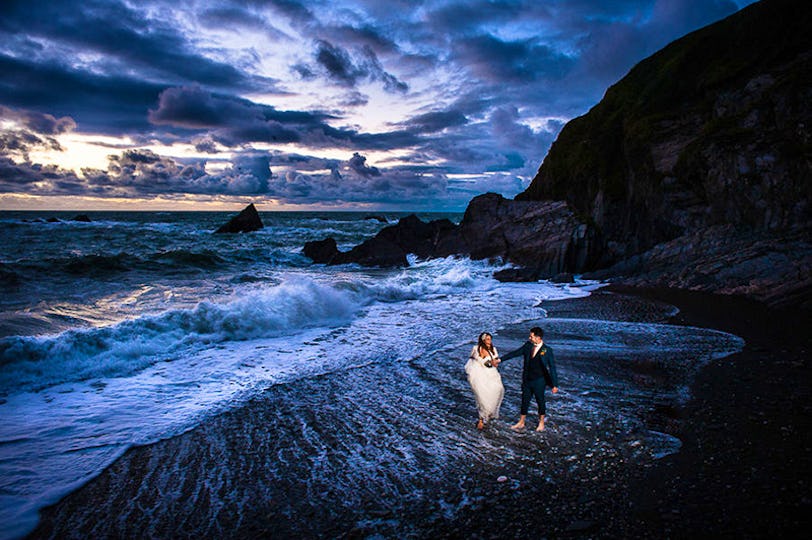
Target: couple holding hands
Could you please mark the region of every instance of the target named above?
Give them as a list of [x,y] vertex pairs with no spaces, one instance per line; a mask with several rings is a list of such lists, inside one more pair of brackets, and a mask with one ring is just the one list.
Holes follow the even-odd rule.
[[546,386],[550,386],[554,394],[558,392],[558,381],[553,350],[543,343],[543,330],[539,327],[530,328],[529,339],[521,347],[501,357],[492,342],[492,336],[487,332],[480,334],[477,345],[473,348],[465,367],[469,382],[474,393],[479,414],[477,429],[483,430],[486,422],[499,417],[499,411],[504,394],[504,387],[497,368],[501,362],[520,356],[524,359],[522,375],[520,420],[511,428],[515,430],[524,429],[532,396],[536,399],[540,417],[536,431],[544,431],[546,409],[544,393]]

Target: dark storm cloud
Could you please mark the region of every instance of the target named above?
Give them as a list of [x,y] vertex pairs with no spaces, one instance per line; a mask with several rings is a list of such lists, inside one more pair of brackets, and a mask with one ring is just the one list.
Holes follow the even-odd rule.
[[75,121],[69,117],[55,118],[52,114],[41,113],[33,111],[23,110],[14,110],[0,105],[0,118],[17,121],[25,128],[37,133],[45,135],[57,135],[75,130],[76,125]]
[[366,157],[354,152],[348,163],[348,164],[351,169],[359,175],[364,177],[381,176],[380,170],[376,167],[366,165]]
[[528,40],[505,41],[492,35],[481,35],[461,40],[455,46],[454,59],[471,69],[473,73],[486,82],[515,82],[526,83],[546,78],[560,78],[573,66],[573,60],[544,45]]
[[[62,47],[70,47],[80,52],[103,55],[97,67],[111,72],[117,69],[137,70],[145,74],[152,74],[173,82],[193,81],[218,87],[245,88],[257,82],[231,65],[209,59],[192,50],[189,39],[165,21],[147,16],[148,10],[137,11],[123,2],[80,1],[38,2],[36,9],[31,9],[31,2],[9,2],[5,8],[0,29],[9,34],[21,33],[53,42],[57,55]],[[49,54],[46,47],[42,55]]]
[[[318,66],[322,68],[330,79],[338,84],[350,87],[355,87],[361,82],[368,80],[382,82],[386,91],[392,93],[404,93],[408,91],[408,85],[384,70],[374,51],[368,46],[362,47],[357,54],[360,58],[354,59],[348,50],[324,40],[316,40],[314,58]],[[308,68],[297,68],[300,74],[307,73]]]
[[61,187],[75,184],[80,186],[78,193],[84,193],[83,184],[72,171],[67,171],[53,165],[44,165],[27,161],[17,162],[5,156],[0,156],[0,192],[13,193],[23,189],[28,193],[46,192],[50,194],[71,194],[64,191]]
[[87,130],[111,134],[124,132],[148,130],[152,126],[145,120],[148,107],[153,106],[163,86],[132,78],[100,75],[75,70],[58,62],[38,62],[17,59],[0,53],[0,72],[4,74],[0,88],[0,103],[24,109],[45,110],[56,116],[70,116]]
[[393,40],[374,27],[359,21],[358,26],[343,25],[334,27],[326,27],[324,32],[343,43],[351,43],[358,47],[368,47],[379,53],[400,53],[399,48]]
[[25,110],[18,110],[0,106],[0,119],[11,121],[17,126],[13,129],[0,129],[0,155],[14,156],[27,162],[31,150],[40,149],[58,151],[62,151],[63,147],[54,136],[72,131],[76,126],[75,122],[69,117],[56,118],[51,115]]
[[416,116],[401,124],[412,131],[420,133],[428,133],[441,131],[447,128],[461,126],[467,123],[467,118],[460,110],[449,110],[447,111],[437,111],[423,114]]
[[107,171],[85,171],[87,189],[91,191],[105,191],[119,196],[140,197],[187,194],[202,195],[259,195],[266,194],[268,190],[267,181],[271,174],[267,157],[250,154],[237,156],[231,167],[218,174],[209,174],[205,169],[205,162],[182,163],[176,160],[159,155],[147,150],[126,151],[118,155],[111,156]]
[[[366,158],[356,153],[346,161],[327,160],[298,155],[273,154],[251,151],[239,153],[228,168],[216,174],[207,173],[204,161],[182,162],[144,150],[130,150],[111,156],[107,170],[85,169],[81,179],[71,172],[52,166],[47,167],[29,163],[17,164],[0,156],[0,192],[15,192],[22,188],[31,195],[67,195],[109,197],[148,198],[162,196],[171,198],[186,195],[213,196],[251,196],[272,198],[286,204],[322,204],[335,205],[364,202],[388,203],[407,200],[426,205],[448,195],[448,183],[443,174],[404,167],[385,170],[366,164]],[[271,170],[276,166],[286,169],[278,174]]]
[[198,13],[198,19],[204,26],[215,29],[220,29],[225,28],[234,29],[238,28],[263,32],[268,37],[275,40],[290,38],[287,34],[269,23],[260,13],[235,6],[224,6],[206,9]]
[[315,61],[324,68],[332,79],[350,86],[356,86],[358,79],[366,77],[369,73],[360,67],[356,67],[353,63],[348,52],[341,48],[333,45],[327,41],[319,40],[316,45]]
[[528,6],[518,2],[467,1],[465,2],[454,2],[434,9],[427,18],[432,26],[447,32],[451,31],[457,34],[465,34],[478,28],[483,24],[496,24],[527,15]]
[[415,144],[418,140],[413,133],[402,131],[387,132],[379,134],[362,134],[354,130],[333,128],[326,122],[330,117],[324,114],[293,111],[279,111],[270,106],[257,104],[241,98],[214,95],[199,87],[169,88],[160,94],[158,108],[149,111],[149,120],[156,124],[198,130],[210,130],[209,137],[213,140],[229,147],[255,142],[298,142],[315,147],[337,146],[344,147],[354,146],[364,149],[386,149]]

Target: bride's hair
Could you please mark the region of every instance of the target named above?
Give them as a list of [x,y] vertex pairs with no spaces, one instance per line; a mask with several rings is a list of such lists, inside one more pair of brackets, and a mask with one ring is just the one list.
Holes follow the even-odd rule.
[[484,340],[485,336],[492,337],[490,333],[484,332],[479,335],[478,342],[478,348],[486,350],[493,354],[494,351],[492,341],[490,346],[485,344]]

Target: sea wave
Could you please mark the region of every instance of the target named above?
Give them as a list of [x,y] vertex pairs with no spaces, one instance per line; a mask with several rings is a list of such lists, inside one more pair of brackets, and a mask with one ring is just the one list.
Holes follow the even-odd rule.
[[35,337],[13,336],[0,340],[0,392],[6,393],[39,389],[57,384],[95,378],[123,377],[142,370],[159,361],[170,361],[179,349],[204,346],[222,342],[273,337],[314,327],[338,325],[348,322],[362,306],[357,295],[304,278],[295,278],[271,288],[253,290],[226,303],[202,302],[192,309],[171,310],[162,314],[143,316],[106,327],[70,330],[53,336]]
[[411,254],[409,258],[410,266],[399,274],[382,280],[378,279],[363,285],[367,294],[379,302],[396,302],[446,294],[452,294],[467,290],[492,288],[497,282],[492,276],[495,267],[484,261],[472,261],[466,258],[451,257],[421,261]]
[[3,263],[3,274],[16,275],[18,279],[33,279],[32,274],[56,275],[63,274],[98,278],[102,278],[134,270],[149,271],[164,271],[172,267],[180,269],[188,268],[211,269],[223,266],[228,263],[225,257],[211,250],[206,249],[202,250],[176,249],[156,252],[145,255],[135,255],[127,252],[109,253],[88,253],[40,259],[25,259]]

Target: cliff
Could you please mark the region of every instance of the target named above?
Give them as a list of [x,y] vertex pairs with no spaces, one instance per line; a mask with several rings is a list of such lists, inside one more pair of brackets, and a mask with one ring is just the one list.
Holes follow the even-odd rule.
[[728,223],[754,231],[786,229],[809,224],[812,110],[812,3],[781,0],[767,0],[750,6],[724,20],[683,37],[635,66],[626,77],[608,89],[603,100],[585,115],[568,122],[553,145],[529,187],[517,200],[564,200],[604,236],[608,246],[604,262],[612,262],[699,229]]
[[[517,201],[564,200],[601,241],[594,266],[571,268],[573,272],[612,267],[596,275],[639,284],[671,286],[748,295],[772,303],[810,303],[810,196],[812,192],[812,33],[812,4],[805,2],[766,0],[748,7],[726,19],[685,36],[636,65],[627,76],[608,89],[603,100],[584,115],[566,124],[527,190],[516,197]],[[776,297],[772,289],[777,286],[787,294]]]

